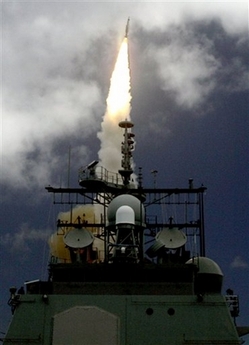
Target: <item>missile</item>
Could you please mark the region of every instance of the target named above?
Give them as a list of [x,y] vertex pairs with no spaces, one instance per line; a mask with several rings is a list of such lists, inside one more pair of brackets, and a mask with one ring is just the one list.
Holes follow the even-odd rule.
[[127,22],[125,30],[125,38],[129,38],[128,37],[129,26],[130,16],[127,21]]

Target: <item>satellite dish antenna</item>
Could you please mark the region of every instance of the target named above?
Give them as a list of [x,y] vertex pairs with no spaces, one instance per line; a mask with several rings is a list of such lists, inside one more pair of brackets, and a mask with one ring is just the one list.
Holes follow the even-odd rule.
[[146,250],[146,254],[151,258],[152,258],[158,255],[159,250],[164,247],[164,245],[160,240],[156,240],[153,245]]
[[77,249],[82,248],[84,248],[92,244],[94,240],[94,236],[93,235],[89,230],[83,228],[81,229],[77,229],[77,228],[68,232],[63,238],[64,242],[68,247]]
[[156,237],[156,240],[161,242],[166,248],[173,249],[179,248],[183,246],[186,242],[187,241],[187,237],[182,231],[177,228],[166,228],[161,231],[160,231]]

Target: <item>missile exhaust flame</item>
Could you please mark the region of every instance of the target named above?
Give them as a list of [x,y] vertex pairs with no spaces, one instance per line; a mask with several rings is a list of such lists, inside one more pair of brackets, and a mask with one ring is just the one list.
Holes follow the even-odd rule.
[[107,105],[105,114],[101,125],[102,129],[97,135],[101,142],[101,147],[98,153],[100,162],[108,171],[118,172],[121,166],[121,158],[120,147],[123,137],[123,131],[118,127],[119,122],[126,119],[130,121],[131,99],[132,99],[130,89],[131,89],[130,78],[129,58],[128,53],[128,38],[125,36],[122,42],[111,78],[108,96],[106,101]]
[[[105,114],[101,125],[102,129],[97,135],[101,142],[101,147],[98,154],[100,162],[107,170],[118,173],[121,167],[121,143],[123,140],[123,129],[127,126],[119,125],[121,123],[127,123],[130,121],[131,101],[131,93],[130,74],[128,50],[128,32],[129,18],[126,27],[126,35],[122,42],[111,78],[108,96],[106,101],[107,105]],[[76,218],[78,222],[85,221],[93,223],[101,217],[100,212],[99,205],[83,205],[73,208],[70,212],[60,213],[58,216],[59,228],[66,233],[73,229],[66,226],[67,223],[74,223]],[[57,232],[51,236],[49,241],[51,257],[56,258],[57,262],[71,262],[71,257],[69,252],[64,243],[63,236],[58,236]],[[104,260],[101,253],[104,253],[103,241],[96,239],[94,243],[95,249],[98,253],[97,257],[100,261]],[[94,233],[97,229],[88,229]],[[90,163],[94,164],[95,162]]]

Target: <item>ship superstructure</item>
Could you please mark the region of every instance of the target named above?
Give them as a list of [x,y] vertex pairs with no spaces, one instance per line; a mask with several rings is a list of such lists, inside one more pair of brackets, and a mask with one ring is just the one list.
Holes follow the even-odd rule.
[[55,205],[67,204],[69,209],[67,216],[60,214],[56,226],[56,231],[50,240],[51,252],[48,281],[34,281],[26,282],[26,294],[19,295],[12,289],[9,303],[12,307],[13,321],[4,340],[4,344],[16,343],[21,344],[65,345],[71,344],[78,345],[117,344],[121,345],[200,344],[242,344],[238,333],[245,333],[246,329],[236,328],[233,318],[238,315],[238,298],[232,293],[226,296],[221,295],[223,273],[217,264],[205,256],[204,210],[203,200],[206,189],[203,185],[195,189],[191,178],[185,188],[143,188],[141,168],[138,173],[137,182],[132,181],[133,170],[131,162],[134,140],[134,135],[131,131],[133,125],[131,121],[124,120],[118,125],[124,130],[124,138],[121,147],[122,156],[121,169],[117,174],[109,172],[94,161],[79,170],[79,188],[55,188],[50,186],[45,189],[53,195],[53,201]]

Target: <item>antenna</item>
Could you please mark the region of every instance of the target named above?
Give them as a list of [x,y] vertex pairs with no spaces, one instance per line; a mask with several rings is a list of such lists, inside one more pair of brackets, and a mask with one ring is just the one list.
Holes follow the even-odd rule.
[[164,249],[164,245],[161,241],[157,240],[156,240],[153,245],[146,250],[146,254],[151,258],[158,256],[159,252],[163,247]]
[[84,228],[82,229],[74,229],[70,231],[64,236],[63,240],[66,245],[71,248],[76,249],[84,248],[92,244],[94,240],[94,237],[92,233],[88,230]]
[[89,169],[89,170],[94,168],[99,162],[100,161],[95,160],[93,161],[87,165],[87,169]]
[[68,158],[68,182],[67,180],[68,184],[68,189],[70,185],[70,177],[71,163],[71,145],[69,145]]
[[153,170],[152,169],[151,174],[153,174],[153,183],[154,189],[156,189],[157,183],[157,179],[156,181],[158,171],[157,170]]
[[161,242],[166,248],[173,249],[179,248],[183,246],[186,243],[187,239],[186,235],[180,230],[177,228],[166,228],[161,231],[160,231],[156,237],[156,240]]

